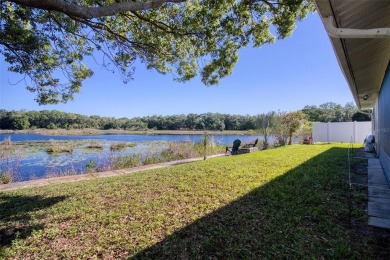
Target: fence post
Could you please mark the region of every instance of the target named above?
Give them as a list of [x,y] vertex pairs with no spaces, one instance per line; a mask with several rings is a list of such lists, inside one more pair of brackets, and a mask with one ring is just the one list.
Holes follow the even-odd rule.
[[330,123],[329,121],[327,124],[327,142],[330,143],[330,139],[331,133],[330,132],[331,128]]
[[358,122],[354,121],[353,124],[353,142],[356,143],[356,134],[357,136],[356,131],[357,130],[356,123]]

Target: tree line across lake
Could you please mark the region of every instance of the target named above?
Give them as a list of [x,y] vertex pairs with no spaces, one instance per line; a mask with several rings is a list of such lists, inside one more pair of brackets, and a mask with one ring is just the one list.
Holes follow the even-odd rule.
[[366,121],[371,119],[369,114],[360,112],[353,103],[348,103],[344,106],[332,102],[328,102],[318,106],[306,106],[301,110],[289,113],[272,111],[267,113],[256,115],[236,115],[213,113],[161,116],[156,115],[150,116],[126,118],[103,117],[94,115],[88,116],[78,114],[62,112],[54,110],[30,111],[8,111],[0,108],[0,129],[10,129],[19,130],[39,128],[54,129],[78,129],[89,128],[105,130],[113,129],[136,130],[145,130],[149,129],[162,130],[182,130],[186,129],[191,130],[251,130],[260,129],[265,126],[271,126],[272,122],[297,112],[301,114],[297,119],[312,122],[337,122],[360,121]]

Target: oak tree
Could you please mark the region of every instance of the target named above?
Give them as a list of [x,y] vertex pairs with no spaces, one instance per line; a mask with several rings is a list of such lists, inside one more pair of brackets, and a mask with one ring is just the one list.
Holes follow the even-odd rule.
[[60,102],[64,103],[74,98],[74,94],[79,92],[83,81],[94,74],[85,62],[85,58],[100,53],[101,63],[110,70],[115,70],[121,73],[124,83],[133,78],[135,61],[140,61],[149,69],[153,69],[161,73],[172,73],[177,81],[185,82],[199,75],[205,85],[217,84],[220,79],[230,74],[238,60],[238,50],[248,45],[259,47],[267,43],[272,43],[278,38],[282,39],[290,35],[294,29],[296,21],[302,19],[314,8],[311,0],[131,0],[0,0],[0,52],[9,66],[9,70],[23,75],[28,90],[36,93],[36,99],[39,104],[54,104]]

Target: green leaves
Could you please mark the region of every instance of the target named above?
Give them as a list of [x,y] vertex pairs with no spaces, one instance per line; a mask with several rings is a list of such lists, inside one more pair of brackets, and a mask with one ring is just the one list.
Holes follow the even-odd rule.
[[[31,84],[26,83],[29,90],[37,93],[37,103],[42,104],[53,104],[70,100],[80,91],[83,80],[92,76],[92,72],[82,60],[97,51],[103,54],[103,65],[110,69],[114,69],[120,72],[125,83],[134,76],[134,61],[139,60],[149,69],[155,70],[162,74],[173,73],[176,81],[185,82],[201,74],[203,84],[210,85],[218,84],[220,79],[231,74],[238,60],[238,50],[250,44],[257,48],[265,44],[274,42],[276,37],[281,39],[290,35],[294,29],[296,20],[302,19],[314,8],[311,0],[247,1],[226,0],[222,1],[212,0],[193,0],[182,3],[168,3],[157,8],[138,11],[119,10],[115,16],[102,16],[90,19],[80,16],[60,13],[60,12],[28,7],[6,1],[0,2],[0,52],[10,65],[9,70],[25,75]],[[71,2],[85,7],[108,6],[116,1],[75,0]]]

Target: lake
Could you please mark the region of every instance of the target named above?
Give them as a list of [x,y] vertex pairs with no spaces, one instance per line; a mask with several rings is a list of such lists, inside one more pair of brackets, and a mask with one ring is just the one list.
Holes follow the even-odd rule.
[[[0,158],[0,167],[3,172],[13,168],[13,170],[18,172],[16,181],[22,181],[31,179],[77,173],[85,171],[87,163],[91,161],[98,162],[102,164],[106,163],[114,157],[124,155],[139,155],[143,158],[150,157],[157,154],[168,147],[169,142],[187,142],[198,143],[202,138],[202,134],[196,135],[102,135],[80,136],[53,136],[34,134],[0,134],[0,141],[10,138],[12,142],[18,148],[11,158]],[[261,137],[248,135],[214,135],[212,137],[216,145],[232,145],[234,140],[239,139],[244,143],[251,143],[257,138],[262,139]],[[73,150],[69,153],[50,154],[46,152],[48,145],[61,143],[71,144]],[[132,143],[133,145],[120,150],[113,150],[109,148],[113,145],[119,143]],[[87,149],[93,146],[101,147],[98,149]],[[273,138],[270,142],[274,142]]]
[[[102,135],[80,136],[54,136],[35,134],[0,134],[0,139],[1,141],[9,137],[13,142],[26,141],[36,141],[59,140],[63,141],[72,140],[95,140],[110,141],[133,142],[139,142],[162,141],[178,141],[180,142],[185,141],[198,142],[202,139],[202,134],[196,135]],[[221,145],[231,145],[235,139],[240,139],[244,143],[253,142],[258,136],[244,135],[213,135],[214,140],[216,144]],[[275,140],[273,139],[271,142]]]

